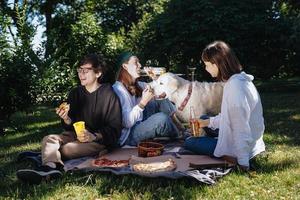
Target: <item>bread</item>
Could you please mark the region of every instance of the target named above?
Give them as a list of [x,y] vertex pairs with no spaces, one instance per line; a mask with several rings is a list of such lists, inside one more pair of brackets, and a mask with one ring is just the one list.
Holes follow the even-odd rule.
[[58,108],[59,109],[68,110],[70,105],[66,102],[63,102],[63,104],[62,102]]

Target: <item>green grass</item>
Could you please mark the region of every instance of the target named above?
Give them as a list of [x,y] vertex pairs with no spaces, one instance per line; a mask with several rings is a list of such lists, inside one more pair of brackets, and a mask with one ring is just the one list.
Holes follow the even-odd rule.
[[40,150],[40,141],[46,134],[58,133],[62,130],[53,109],[45,106],[36,106],[30,114],[18,113],[13,116],[12,126],[6,132],[5,136],[0,137],[0,199],[300,199],[300,121],[300,91],[290,92],[286,91],[276,92],[272,85],[267,86],[272,88],[272,92],[268,92],[263,84],[262,98],[266,128],[264,138],[267,148],[267,153],[257,159],[257,171],[249,174],[234,172],[219,180],[215,186],[208,186],[191,179],[172,180],[160,178],[153,179],[127,175],[123,176],[118,176],[111,174],[104,174],[66,173],[62,179],[49,183],[45,183],[38,185],[25,185],[18,181],[15,174],[17,170],[29,166],[25,163],[16,163],[15,160],[18,153],[27,150]]

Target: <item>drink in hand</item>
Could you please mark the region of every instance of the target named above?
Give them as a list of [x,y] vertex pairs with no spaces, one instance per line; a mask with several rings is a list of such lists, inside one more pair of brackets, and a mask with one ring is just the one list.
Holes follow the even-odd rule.
[[190,117],[189,121],[191,132],[194,137],[199,137],[201,136],[202,128],[200,126],[200,120],[199,122],[198,118],[196,118],[194,109],[191,105],[190,110]]
[[77,137],[81,137],[79,136],[83,135],[83,133],[85,129],[85,122],[83,121],[79,121],[73,124]]

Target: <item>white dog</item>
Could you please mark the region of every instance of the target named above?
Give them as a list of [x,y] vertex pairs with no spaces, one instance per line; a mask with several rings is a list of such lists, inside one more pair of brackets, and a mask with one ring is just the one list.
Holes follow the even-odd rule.
[[224,84],[220,82],[212,83],[194,81],[196,82],[191,82],[180,77],[172,73],[165,73],[160,76],[154,81],[149,84],[153,89],[156,96],[163,98],[167,98],[176,105],[177,110],[176,114],[180,121],[184,122],[188,122],[190,117],[190,107],[193,106],[194,107],[195,115],[199,117],[204,114],[218,114],[220,111],[222,99],[223,89]]

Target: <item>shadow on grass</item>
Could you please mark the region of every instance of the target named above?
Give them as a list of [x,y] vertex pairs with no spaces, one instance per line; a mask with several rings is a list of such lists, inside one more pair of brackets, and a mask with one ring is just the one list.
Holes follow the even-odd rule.
[[28,143],[39,142],[41,142],[42,138],[47,135],[52,134],[60,134],[63,130],[57,125],[50,125],[42,128],[38,128],[31,132],[27,134],[23,134],[22,136],[15,136],[15,138],[11,138],[7,141],[5,141],[6,139],[6,137],[4,137],[0,138],[1,146],[1,148],[4,148],[12,146],[21,145]]
[[0,197],[2,197],[12,199],[43,199],[41,198],[47,194],[54,194],[63,185],[59,184],[59,180],[55,180],[50,183],[43,183],[39,185],[28,184],[17,180],[18,181],[11,180],[8,176],[5,181],[5,184],[0,184],[1,189],[1,193]]
[[29,131],[35,129],[33,128],[27,128],[29,127],[39,123],[52,123],[52,124],[59,120],[59,119],[55,113],[52,108],[44,106],[36,106],[30,109],[32,111],[28,112],[18,112],[14,114],[11,118],[9,127],[6,127],[5,135],[10,135],[15,133],[16,132],[24,132]]
[[300,128],[300,121],[294,117],[300,115],[300,101],[298,100],[300,97],[300,92],[297,93],[280,94],[274,93],[266,93],[262,95],[262,101],[264,108],[264,113],[266,129],[266,132],[270,133],[271,137],[271,143],[275,144],[300,145],[300,139],[298,135]]
[[271,174],[275,172],[287,170],[285,169],[293,168],[296,164],[297,166],[298,162],[294,160],[285,160],[278,163],[272,163],[268,162],[264,163],[259,163],[258,168],[256,170],[257,173],[267,174],[265,173]]
[[13,194],[16,189],[19,193],[17,198],[26,198],[30,195],[35,198],[40,197],[49,197],[62,187],[66,185],[70,185],[82,187],[89,186],[97,189],[98,193],[98,196],[103,196],[110,195],[113,193],[118,193],[122,194],[126,193],[129,199],[141,198],[146,192],[148,197],[150,194],[150,199],[169,199],[173,196],[182,197],[182,199],[193,199],[191,190],[196,186],[200,191],[208,185],[200,184],[196,180],[185,178],[176,180],[161,178],[147,178],[129,175],[125,175],[119,176],[109,173],[102,174],[77,172],[72,174],[66,173],[63,178],[48,184],[32,185],[25,184],[19,181],[14,181],[7,176],[4,179],[6,183],[5,185],[0,184],[2,192],[2,195],[9,197]]
[[[77,172],[71,175],[74,177],[78,177],[76,181],[78,185],[79,184],[87,184],[97,188],[99,195],[107,195],[112,193],[112,191],[119,193],[127,193],[129,198],[129,199],[133,199],[138,198],[136,194],[141,195],[148,193],[151,199],[169,199],[171,196],[182,197],[182,199],[192,199],[192,194],[190,190],[196,186],[200,191],[209,185],[202,184],[194,179],[188,178],[175,179],[157,178],[151,178],[143,177],[135,175],[125,175],[119,176],[108,172],[99,174],[100,173],[93,173]],[[74,178],[70,178],[72,182],[74,182]],[[97,181],[101,179],[101,182]]]
[[294,159],[287,157],[282,160],[274,162],[273,158],[271,162],[271,159],[268,157],[273,153],[271,152],[264,152],[251,159],[250,162],[251,168],[258,173],[263,174],[273,174],[271,173],[287,170],[293,168],[299,164],[299,162],[295,159]]

